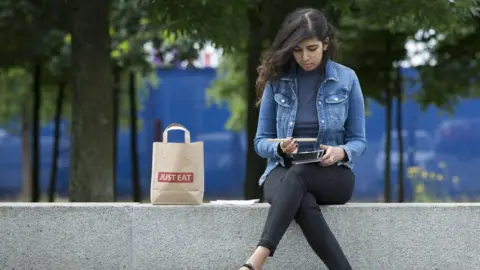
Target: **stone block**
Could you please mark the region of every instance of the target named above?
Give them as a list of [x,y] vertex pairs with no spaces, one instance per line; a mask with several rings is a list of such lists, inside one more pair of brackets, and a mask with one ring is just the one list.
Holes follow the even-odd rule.
[[72,203],[56,204],[40,203],[36,204],[28,203],[2,203],[0,207],[0,269],[13,270],[28,270],[32,269],[57,270],[76,269],[80,270],[97,269],[132,269],[131,260],[131,228],[132,204],[95,204]]

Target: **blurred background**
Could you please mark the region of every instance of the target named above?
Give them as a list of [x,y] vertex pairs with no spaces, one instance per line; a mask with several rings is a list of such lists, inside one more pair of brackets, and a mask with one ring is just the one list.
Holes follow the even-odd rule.
[[[257,183],[266,163],[252,151],[258,116],[253,88],[260,56],[268,47],[285,15],[296,8],[308,6],[323,10],[338,32],[340,50],[335,60],[354,69],[359,77],[366,103],[367,152],[355,161],[356,184],[353,201],[397,202],[476,201],[480,196],[480,180],[475,172],[480,166],[480,2],[475,0],[385,0],[287,1],[265,0],[113,1],[2,0],[0,4],[0,148],[0,201],[149,201],[152,143],[162,140],[162,132],[170,123],[180,123],[190,130],[193,141],[203,141],[205,146],[205,200],[259,198],[261,191]],[[182,132],[172,131],[169,141],[183,141]]]

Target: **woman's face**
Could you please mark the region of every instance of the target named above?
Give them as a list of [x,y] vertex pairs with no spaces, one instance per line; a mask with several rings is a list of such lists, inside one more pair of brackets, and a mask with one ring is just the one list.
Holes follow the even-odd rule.
[[319,66],[322,60],[324,50],[326,50],[328,45],[325,45],[320,41],[316,38],[310,38],[302,41],[293,49],[293,55],[296,61],[303,69],[307,71],[312,70]]

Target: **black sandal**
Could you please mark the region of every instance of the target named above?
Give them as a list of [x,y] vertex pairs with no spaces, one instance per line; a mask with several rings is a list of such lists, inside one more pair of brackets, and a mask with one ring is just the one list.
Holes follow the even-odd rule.
[[241,266],[244,267],[245,267],[249,269],[250,270],[255,270],[251,264],[250,263],[246,263]]

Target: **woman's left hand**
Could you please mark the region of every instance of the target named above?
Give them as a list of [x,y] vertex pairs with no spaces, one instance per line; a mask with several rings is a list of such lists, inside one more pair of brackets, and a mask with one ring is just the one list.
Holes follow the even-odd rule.
[[324,145],[320,145],[320,148],[324,150],[325,151],[321,161],[320,160],[320,165],[323,166],[329,166],[336,163],[337,162],[343,160],[345,157],[345,153],[343,149],[344,148],[338,147],[328,146]]

